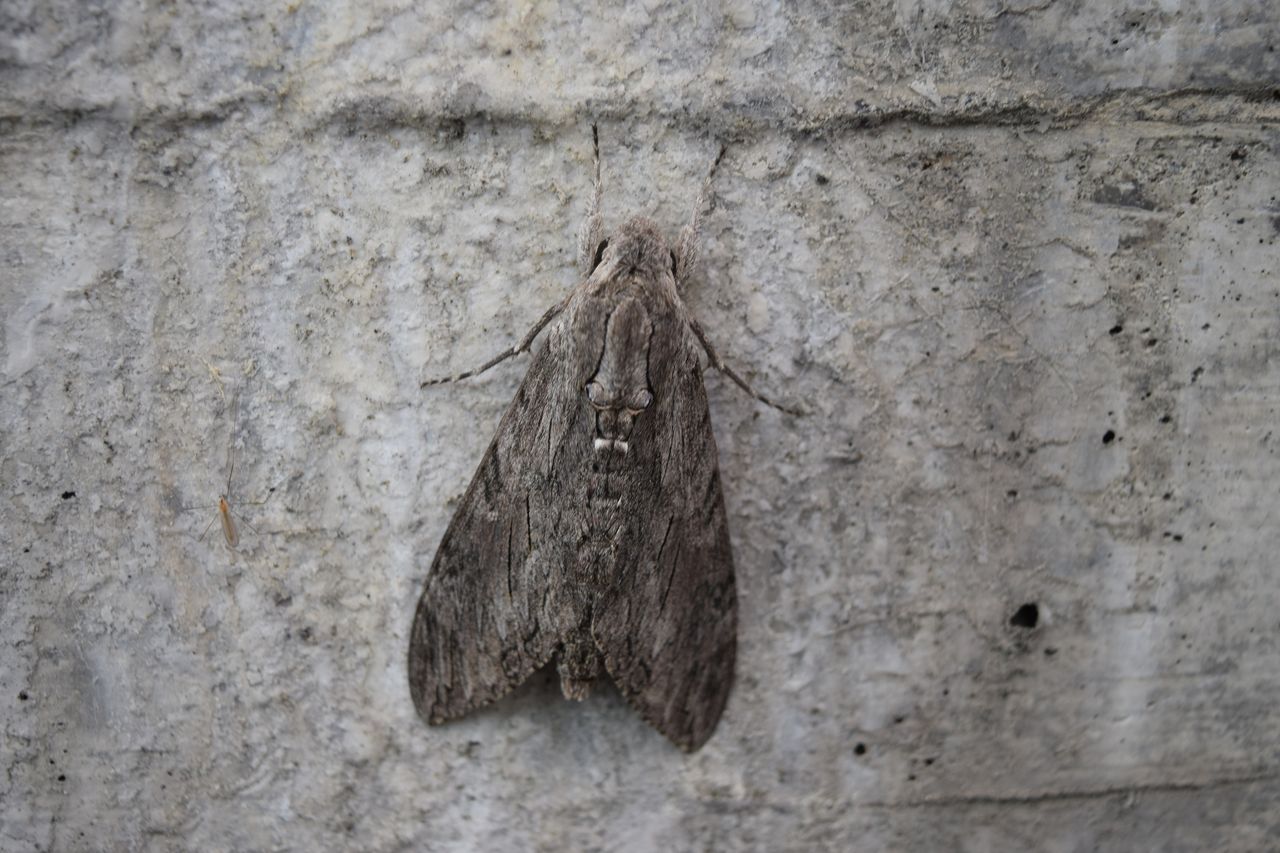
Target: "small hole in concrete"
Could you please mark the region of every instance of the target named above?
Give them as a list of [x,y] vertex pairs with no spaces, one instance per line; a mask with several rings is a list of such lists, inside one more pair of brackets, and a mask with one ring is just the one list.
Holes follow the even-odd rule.
[[866,744],[860,742],[855,745],[854,749],[854,753],[860,756],[865,754],[867,750]]
[[1114,430],[1107,429],[1104,433],[1102,437],[1102,441],[1105,446],[1113,442],[1116,436]]
[[1021,627],[1030,629],[1035,628],[1038,623],[1039,617],[1038,605],[1035,603],[1027,603],[1020,606],[1010,619],[1010,625],[1017,627]]

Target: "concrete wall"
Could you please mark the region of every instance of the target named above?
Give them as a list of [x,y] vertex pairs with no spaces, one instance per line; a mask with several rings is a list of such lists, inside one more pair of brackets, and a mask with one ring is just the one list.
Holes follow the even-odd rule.
[[[0,6],[0,540],[0,848],[7,850],[466,850],[1255,851],[1280,845],[1279,440],[1280,18],[1269,0],[994,0],[622,6],[452,3],[91,3],[66,0]],[[760,387],[812,410],[798,419],[759,406],[717,375],[707,376],[738,566],[741,671],[720,729],[700,753],[680,755],[609,690],[573,706],[542,676],[500,706],[433,730],[415,718],[404,677],[408,625],[432,554],[524,366],[514,362],[477,381],[419,391],[420,379],[473,366],[512,342],[575,282],[573,237],[589,196],[589,120],[600,119],[610,221],[643,212],[676,231],[719,139],[731,145],[705,226],[704,272],[686,297],[724,354]],[[243,542],[231,553],[212,529],[231,442]]]

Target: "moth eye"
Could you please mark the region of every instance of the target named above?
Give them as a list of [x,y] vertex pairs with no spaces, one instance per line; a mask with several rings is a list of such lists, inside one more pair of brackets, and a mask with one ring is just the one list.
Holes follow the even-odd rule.
[[604,252],[607,247],[609,242],[608,239],[603,239],[598,245],[596,249],[592,266],[593,271],[599,266],[602,260]]

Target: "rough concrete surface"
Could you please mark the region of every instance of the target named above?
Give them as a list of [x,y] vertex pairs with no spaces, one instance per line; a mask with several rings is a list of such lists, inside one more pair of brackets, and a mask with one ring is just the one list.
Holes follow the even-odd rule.
[[[912,0],[818,4],[500,4],[7,1],[0,4],[0,539],[0,848],[7,850],[464,850],[1255,851],[1280,849],[1280,550],[1276,416],[1280,398],[1280,18],[1270,0]],[[681,755],[607,689],[578,706],[543,675],[494,708],[434,729],[414,716],[405,678],[406,635],[431,555],[524,367],[514,361],[473,382],[419,390],[421,379],[471,367],[512,343],[575,281],[573,237],[588,199],[591,118],[600,120],[609,218],[648,213],[675,234],[719,140],[730,145],[706,222],[703,272],[686,297],[723,353],[760,387],[811,410],[799,419],[760,406],[714,373],[707,376],[734,541],[741,606],[739,676],[719,730],[698,754]],[[208,526],[226,479],[229,443],[242,541],[233,553]]]

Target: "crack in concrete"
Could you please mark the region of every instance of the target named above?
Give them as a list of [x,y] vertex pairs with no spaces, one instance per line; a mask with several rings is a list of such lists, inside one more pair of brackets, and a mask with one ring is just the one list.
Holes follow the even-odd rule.
[[[1181,87],[1160,91],[1142,87],[1075,97],[1032,94],[1001,96],[972,91],[942,96],[937,109],[890,99],[878,106],[861,100],[829,110],[793,106],[771,109],[758,100],[727,103],[714,108],[694,110],[657,107],[630,98],[596,106],[589,114],[602,122],[625,123],[642,114],[705,130],[732,142],[773,129],[797,137],[819,137],[898,124],[945,128],[1047,124],[1058,128],[1078,125],[1090,120],[1170,122],[1184,127],[1207,123],[1263,125],[1280,124],[1280,104],[1274,84],[1242,86]],[[585,111],[563,105],[538,104],[484,105],[443,102],[428,104],[408,99],[376,95],[343,101],[320,110],[301,127],[310,133],[337,125],[356,131],[429,127],[475,121],[493,124],[544,127],[578,127]],[[0,105],[0,127],[75,123],[89,118],[136,126],[149,125],[219,124],[249,107],[271,107],[286,114],[300,114],[273,91],[237,92],[194,107],[172,104],[141,110],[119,103],[65,105],[42,100],[11,99]],[[1239,102],[1254,105],[1252,110],[1239,110]]]
[[1197,792],[1218,788],[1252,784],[1280,779],[1280,770],[1264,770],[1243,776],[1219,778],[1202,781],[1177,781],[1142,783],[1134,785],[1107,786],[1096,789],[1053,790],[1022,794],[980,794],[932,797],[891,802],[881,801],[860,804],[870,808],[917,808],[986,805],[1035,805],[1046,803],[1103,799],[1120,796],[1132,797],[1145,793],[1164,793]]

